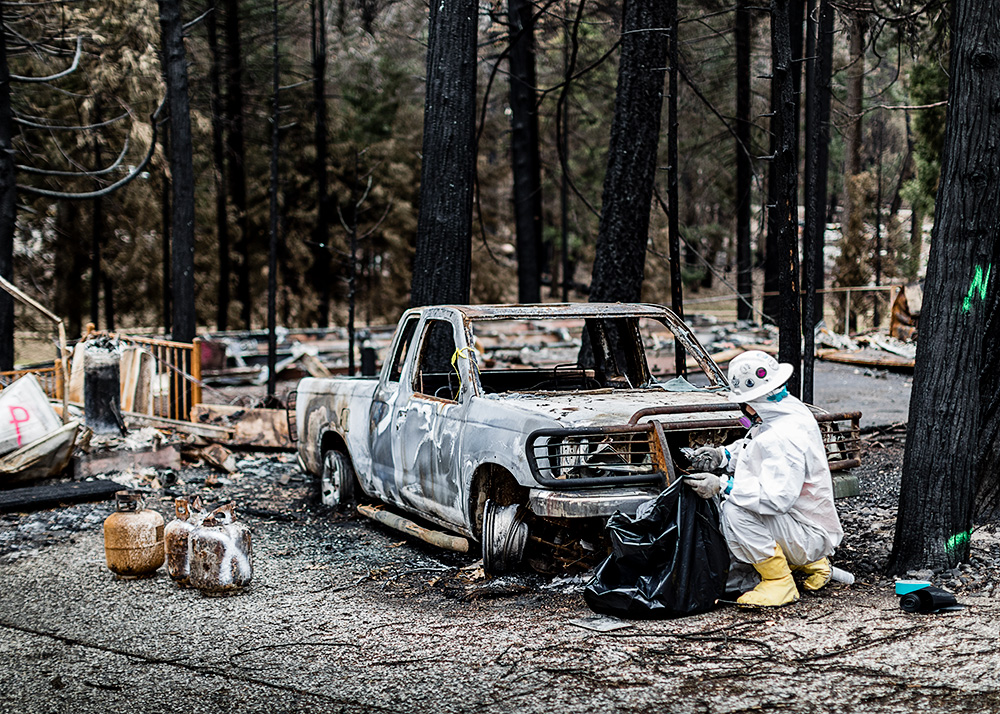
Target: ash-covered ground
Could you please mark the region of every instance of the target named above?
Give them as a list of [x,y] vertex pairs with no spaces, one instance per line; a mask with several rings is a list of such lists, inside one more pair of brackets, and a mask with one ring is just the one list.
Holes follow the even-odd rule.
[[148,505],[170,518],[173,496],[200,494],[207,504],[235,500],[254,537],[254,580],[244,592],[221,599],[178,588],[163,571],[141,580],[119,580],[105,568],[101,524],[113,507],[108,503],[79,505],[0,517],[0,658],[0,712],[177,712],[181,711],[296,712],[911,712],[927,706],[943,712],[1000,712],[1000,659],[998,643],[1000,539],[992,528],[973,533],[973,562],[952,572],[919,574],[954,591],[966,608],[949,614],[905,614],[883,570],[891,547],[903,447],[901,432],[870,433],[859,469],[863,495],[837,502],[847,534],[836,563],[858,575],[854,586],[833,585],[779,610],[745,610],[727,606],[693,617],[660,621],[631,621],[622,629],[601,633],[578,625],[593,616],[581,598],[581,577],[548,577],[527,573],[497,578],[485,577],[476,559],[414,543],[367,520],[313,505],[310,486],[290,454],[240,454],[237,473],[206,486],[207,466],[191,466],[175,474],[148,474],[138,480],[150,488]]

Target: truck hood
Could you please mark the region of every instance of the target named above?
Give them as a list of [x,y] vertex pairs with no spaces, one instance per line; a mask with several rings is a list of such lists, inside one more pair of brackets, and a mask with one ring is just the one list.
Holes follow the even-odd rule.
[[656,388],[630,390],[598,390],[582,392],[542,394],[528,393],[490,395],[485,399],[502,403],[504,407],[515,409],[525,414],[554,420],[561,426],[568,428],[592,426],[625,425],[638,410],[655,407],[692,407],[725,404],[731,405],[731,411],[720,412],[716,410],[696,411],[688,413],[656,415],[658,421],[677,422],[729,417],[739,413],[738,406],[729,402],[724,395],[705,391],[671,392]]

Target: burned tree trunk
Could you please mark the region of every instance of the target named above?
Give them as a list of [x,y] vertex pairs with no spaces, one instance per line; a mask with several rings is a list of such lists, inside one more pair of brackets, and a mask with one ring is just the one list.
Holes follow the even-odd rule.
[[[103,271],[102,258],[105,224],[103,198],[98,196],[92,199],[91,229],[91,322],[96,326],[100,326],[100,299],[102,287],[105,287],[105,308],[108,309],[109,292],[106,286],[106,277]],[[96,136],[93,140],[94,164],[94,171],[99,170],[102,164],[102,153],[99,139]],[[100,103],[99,98],[94,104],[94,113],[95,123],[102,122]],[[113,328],[106,319],[105,328],[111,332]],[[95,189],[100,189],[100,184],[96,182]]]
[[179,0],[159,0],[163,51],[170,117],[171,150],[170,161],[173,192],[173,228],[172,265],[173,323],[172,336],[175,341],[191,342],[195,335],[194,278],[194,181],[188,87],[187,65]]
[[[667,13],[670,33],[668,45],[669,64],[668,137],[668,222],[670,257],[671,297],[671,306],[677,316],[683,320],[683,289],[680,266],[679,202],[678,191],[678,124],[679,60],[678,15],[677,0],[670,0],[667,4]],[[686,360],[684,348],[679,339],[674,339],[674,356],[675,372],[680,375],[686,374]]]
[[805,168],[805,220],[802,251],[803,313],[802,331],[804,336],[803,385],[802,399],[807,402],[813,402],[813,390],[815,346],[815,326],[823,317],[822,294],[816,291],[823,289],[823,263],[826,207],[826,183],[829,131],[827,123],[829,112],[829,90],[832,53],[832,9],[828,0],[819,0],[819,18],[815,18],[815,0],[809,2],[808,36],[807,49]]
[[411,293],[411,306],[448,303],[467,303],[470,297],[472,209],[475,157],[476,53],[478,6],[473,0],[444,0],[431,4],[427,58],[427,80],[424,120],[421,177],[421,203],[418,221]]
[[778,273],[779,309],[776,316],[779,329],[779,360],[793,365],[795,370],[788,384],[789,391],[797,396],[800,392],[801,342],[799,287],[797,192],[798,175],[797,158],[797,111],[796,90],[792,68],[792,48],[789,27],[788,0],[771,0],[772,83],[773,113],[771,121],[774,150],[771,163],[772,204],[768,212],[768,233],[775,237],[776,260]]
[[669,20],[668,4],[659,0],[632,0],[624,5],[621,54],[616,98],[602,198],[602,212],[597,243],[590,300],[594,302],[637,301],[641,299],[650,210],[655,174],[669,34],[665,29]]
[[541,214],[542,210],[541,181],[536,90],[533,5],[529,0],[509,0],[510,50],[510,104],[512,112],[512,129],[511,144],[514,185],[514,208],[517,243],[518,279],[518,300],[522,303],[535,303],[541,300],[541,266],[543,255]]
[[[161,215],[162,237],[161,249],[162,263],[162,298],[163,322],[164,334],[171,332],[173,303],[172,296],[171,259],[172,244],[171,235],[172,208],[171,203],[172,190],[168,172],[165,168],[161,176]],[[168,158],[170,155],[170,138],[169,123],[164,127],[163,136],[163,152]]]
[[[815,216],[820,225],[816,236],[818,257],[814,265],[814,283],[817,290],[825,288],[825,270],[823,257],[825,248],[825,230],[830,210],[828,195],[829,152],[830,140],[834,30],[834,8],[829,0],[820,0],[820,13],[817,31],[816,87],[818,107],[818,126],[816,192],[819,198],[818,205],[824,209]],[[822,293],[818,293],[815,299],[816,314],[821,317],[824,313],[824,299]]]
[[751,69],[750,58],[751,30],[751,16],[747,0],[738,0],[736,13],[735,36],[736,66],[736,119],[735,123],[736,145],[736,195],[737,215],[736,222],[737,288],[740,298],[737,303],[737,319],[742,320],[752,319],[752,276],[751,221],[752,166],[750,153],[751,139]]
[[103,283],[102,264],[102,245],[103,241],[102,224],[104,223],[102,199],[98,197],[93,199],[91,219],[91,241],[90,320],[96,327],[100,327],[100,296]]
[[250,258],[252,240],[247,196],[245,136],[244,127],[243,56],[241,42],[238,0],[225,0],[226,78],[226,110],[228,169],[229,188],[240,233],[236,246],[236,252],[239,258],[237,265],[237,299],[240,303],[240,317],[243,329],[251,329],[251,313]]
[[1000,115],[994,110],[1000,91],[1000,2],[957,1],[954,7],[948,107],[943,161],[923,303],[894,546],[889,567],[894,574],[914,569],[953,567],[969,557],[976,477],[996,479],[996,462],[980,474],[985,458],[996,446],[998,340],[996,334],[1000,321],[995,272],[1000,256],[1000,138]]
[[[7,53],[3,9],[0,3],[0,276],[13,282],[13,252],[16,217],[16,189],[12,139],[13,135],[13,122],[10,89],[10,74],[7,62]],[[0,291],[0,370],[12,370],[14,363],[14,311],[13,298],[5,291]]]
[[272,0],[272,83],[271,138],[269,196],[269,242],[267,310],[268,338],[268,362],[267,396],[270,400],[274,400],[276,394],[277,320],[276,312],[279,232],[279,207],[278,203],[279,177],[278,159],[280,148],[280,94],[280,63],[278,7],[277,0]]
[[326,3],[312,0],[312,31],[313,99],[315,116],[314,131],[316,185],[317,189],[317,217],[311,249],[311,263],[308,273],[308,283],[318,294],[318,304],[314,320],[319,327],[328,328],[331,302],[331,291],[330,210],[328,171],[326,80],[327,54],[326,27]]
[[85,286],[78,278],[86,272],[86,241],[81,233],[79,203],[74,201],[65,200],[57,202],[54,229],[56,247],[54,251],[54,270],[56,278],[54,301],[54,312],[65,318],[67,334],[72,337],[82,334],[84,312],[86,305],[86,293]]
[[226,188],[225,156],[222,97],[220,77],[222,61],[218,39],[216,11],[211,11],[206,18],[206,28],[211,60],[209,69],[210,81],[210,96],[212,135],[212,154],[214,166],[214,180],[216,219],[216,230],[218,261],[218,274],[216,316],[217,330],[224,331],[228,329],[231,268],[227,194]]

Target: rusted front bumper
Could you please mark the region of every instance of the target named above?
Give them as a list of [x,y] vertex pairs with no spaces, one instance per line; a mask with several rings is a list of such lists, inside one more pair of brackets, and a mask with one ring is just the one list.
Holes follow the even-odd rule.
[[618,511],[633,515],[640,504],[655,497],[659,489],[616,489],[612,491],[584,490],[568,490],[554,491],[546,489],[529,489],[529,508],[538,516],[550,518],[572,518],[607,517]]

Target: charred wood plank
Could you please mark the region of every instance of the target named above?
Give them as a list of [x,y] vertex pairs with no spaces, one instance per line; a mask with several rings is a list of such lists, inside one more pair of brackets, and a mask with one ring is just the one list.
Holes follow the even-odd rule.
[[75,503],[109,500],[116,491],[123,490],[121,485],[109,480],[96,480],[83,482],[70,482],[40,485],[0,491],[0,513],[40,510]]

